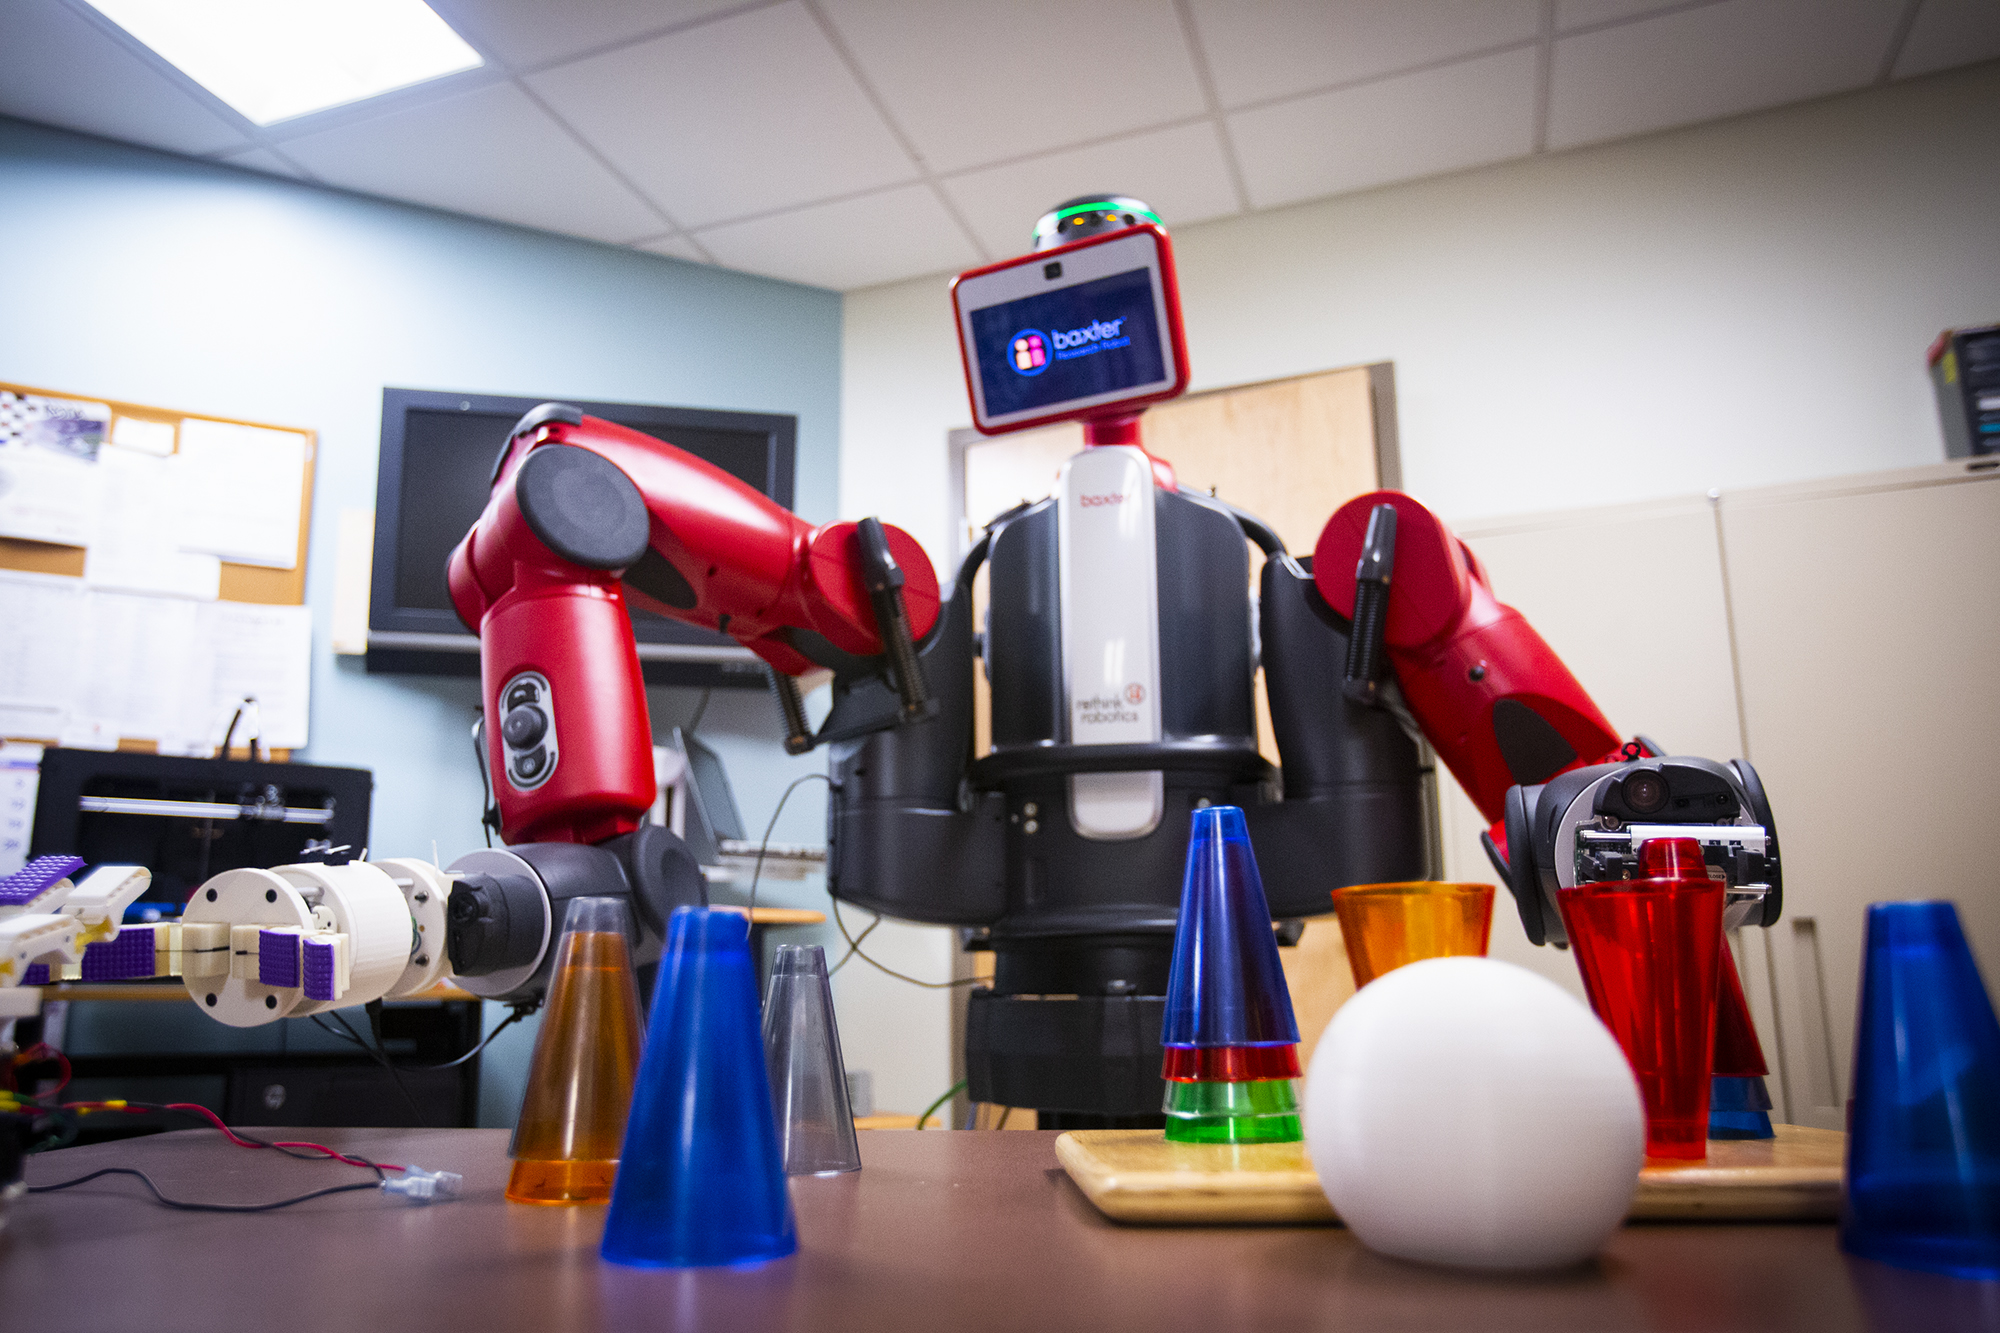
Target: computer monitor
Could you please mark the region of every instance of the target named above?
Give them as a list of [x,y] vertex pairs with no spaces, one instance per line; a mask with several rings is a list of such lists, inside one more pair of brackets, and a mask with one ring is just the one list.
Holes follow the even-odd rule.
[[1187,363],[1170,242],[1161,228],[1149,224],[1125,228],[967,272],[953,282],[952,294],[975,426],[983,433],[997,434],[1059,420],[1120,415],[1181,393],[1187,383]]

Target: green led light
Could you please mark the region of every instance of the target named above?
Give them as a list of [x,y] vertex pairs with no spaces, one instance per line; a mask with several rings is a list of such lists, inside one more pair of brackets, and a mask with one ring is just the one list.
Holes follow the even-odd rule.
[[1081,214],[1095,212],[1102,212],[1114,214],[1131,213],[1158,225],[1164,225],[1156,214],[1138,208],[1122,208],[1103,201],[1095,203],[1075,206],[1057,211],[1056,217],[1057,225],[1071,217]]

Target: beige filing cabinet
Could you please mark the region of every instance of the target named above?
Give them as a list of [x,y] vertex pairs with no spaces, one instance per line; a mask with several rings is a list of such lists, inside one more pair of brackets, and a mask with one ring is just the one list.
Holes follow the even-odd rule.
[[[1773,929],[1740,931],[1737,956],[1774,1075],[1771,1092],[1791,1122],[1841,1129],[1848,1095],[1866,904],[1937,897],[1955,901],[1991,988],[2000,964],[2000,832],[1989,769],[2000,743],[1993,674],[2000,661],[2000,468],[1978,459],[1935,466],[1677,501],[1461,524],[1459,530],[1489,568],[1496,593],[1535,623],[1621,731],[1648,733],[1672,751],[1753,761],[1770,791],[1785,864],[1785,915]],[[1446,872],[1453,877],[1492,878],[1477,839],[1481,820],[1453,783],[1443,781]],[[1570,956],[1529,946],[1506,903],[1496,915],[1493,953],[1539,969],[1581,994]]]

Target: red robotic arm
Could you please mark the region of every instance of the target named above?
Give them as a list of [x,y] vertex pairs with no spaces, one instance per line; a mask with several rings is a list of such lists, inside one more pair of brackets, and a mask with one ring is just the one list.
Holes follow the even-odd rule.
[[[1643,739],[1624,744],[1574,676],[1519,612],[1497,601],[1477,557],[1432,513],[1408,494],[1380,490],[1351,500],[1331,517],[1315,548],[1313,578],[1323,598],[1351,623],[1348,691],[1372,689],[1373,668],[1356,663],[1378,633],[1410,714],[1490,825],[1488,836],[1503,863],[1517,856],[1533,864],[1532,847],[1509,848],[1504,817],[1509,787],[1533,788],[1569,770],[1655,755]],[[1732,1078],[1760,1077],[1769,1072],[1734,967],[1724,965],[1716,1022],[1715,1073]]]
[[938,618],[939,584],[922,548],[902,530],[865,521],[878,537],[873,565],[854,522],[810,525],[720,469],[657,439],[552,403],[525,416],[496,464],[493,492],[485,511],[449,559],[448,580],[455,609],[480,638],[486,743],[504,840],[597,843],[633,830],[654,800],[650,729],[641,672],[624,601],[667,617],[727,633],[788,679],[817,667],[886,653],[878,622],[883,561],[899,581],[910,634],[921,638]]
[[1505,854],[1503,815],[1508,787],[1536,785],[1568,769],[1624,758],[1620,738],[1574,676],[1519,612],[1497,600],[1476,557],[1435,515],[1414,498],[1396,491],[1379,491],[1352,499],[1332,515],[1314,550],[1314,581],[1323,598],[1340,614],[1354,621],[1366,580],[1356,576],[1377,506],[1393,505],[1393,594],[1387,597],[1381,635],[1408,708],[1423,733],[1489,823],[1495,842]]

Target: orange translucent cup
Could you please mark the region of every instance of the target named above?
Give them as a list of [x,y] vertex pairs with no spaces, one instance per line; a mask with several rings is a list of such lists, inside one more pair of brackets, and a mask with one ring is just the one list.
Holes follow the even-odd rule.
[[1445,956],[1483,956],[1487,951],[1495,888],[1490,884],[1419,881],[1345,887],[1331,893],[1357,989],[1391,970],[1422,959]]

